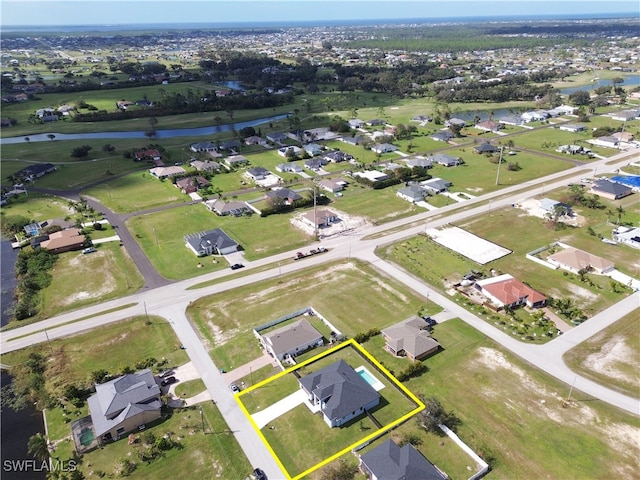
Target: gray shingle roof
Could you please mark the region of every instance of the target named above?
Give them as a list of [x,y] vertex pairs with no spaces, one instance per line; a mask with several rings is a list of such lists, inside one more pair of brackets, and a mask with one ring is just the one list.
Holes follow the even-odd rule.
[[400,447],[390,439],[377,447],[361,456],[361,460],[365,467],[379,479],[390,480],[442,480],[446,478],[418,451],[410,444]]
[[325,403],[322,410],[326,417],[333,421],[342,418],[380,398],[379,394],[349,365],[343,360],[339,360],[324,368],[301,378],[300,382],[307,392],[311,392]]

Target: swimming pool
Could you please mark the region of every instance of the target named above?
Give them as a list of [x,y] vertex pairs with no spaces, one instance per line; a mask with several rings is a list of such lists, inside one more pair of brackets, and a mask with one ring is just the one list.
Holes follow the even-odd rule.
[[640,188],[640,176],[636,175],[632,175],[628,176],[615,176],[610,179],[613,181],[634,188]]
[[374,377],[368,369],[364,365],[359,367],[354,370],[371,386],[377,391],[378,391],[384,388],[384,384]]

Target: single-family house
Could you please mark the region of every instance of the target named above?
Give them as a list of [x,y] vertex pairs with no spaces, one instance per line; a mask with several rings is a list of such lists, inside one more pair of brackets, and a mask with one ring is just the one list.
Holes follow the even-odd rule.
[[504,128],[503,124],[499,122],[492,120],[487,120],[479,122],[474,127],[478,129],[489,132],[496,132]]
[[266,138],[267,140],[274,143],[278,143],[278,144],[283,142],[288,138],[286,134],[279,132],[277,132],[267,133]]
[[48,116],[52,115],[56,115],[56,119],[57,117],[56,113],[54,109],[50,107],[46,107],[48,108],[44,108],[36,110],[36,116],[41,119]]
[[225,158],[224,161],[230,168],[233,168],[249,164],[249,159],[242,155],[232,155]]
[[125,100],[119,100],[121,101],[116,101],[116,108],[117,108],[121,110],[127,110],[130,106],[134,105],[134,102]]
[[221,229],[217,228],[212,230],[195,233],[184,236],[185,245],[198,256],[212,255],[214,254],[223,255],[235,252],[239,250],[240,246]]
[[49,239],[40,243],[40,247],[54,254],[80,249],[84,247],[86,243],[86,236],[82,234],[80,230],[72,227],[71,229],[63,230],[49,234]]
[[208,180],[201,176],[191,176],[189,177],[182,178],[176,181],[176,187],[180,189],[182,193],[187,194],[196,192],[202,188],[210,187],[211,183]]
[[21,180],[26,181],[31,181],[36,178],[39,178],[49,173],[51,173],[57,170],[56,166],[51,163],[34,163],[22,169],[15,173],[15,177]]
[[268,175],[272,175],[270,171],[263,167],[257,166],[248,169],[243,175],[248,179],[254,181],[264,180]]
[[448,191],[448,188],[452,186],[452,183],[446,180],[439,178],[431,178],[431,179],[420,182],[421,187],[423,187],[428,193],[433,195],[441,193]]
[[463,163],[461,158],[450,156],[452,155],[438,153],[429,157],[428,158],[434,163],[447,167],[457,166]]
[[349,121],[348,119],[348,123],[350,127],[350,128],[355,129],[362,128],[365,124],[365,122],[359,119],[350,119]]
[[162,403],[160,389],[150,369],[145,369],[135,373],[127,374],[104,383],[95,385],[96,393],[90,396],[87,401],[95,436],[101,443],[105,441],[116,440],[137,429],[160,418]]
[[244,143],[249,146],[256,145],[261,145],[265,142],[264,141],[260,136],[254,135],[246,138],[245,137]]
[[182,166],[169,166],[167,167],[155,167],[150,169],[149,172],[156,177],[160,179],[168,178],[174,176],[179,175],[183,175],[187,173]]
[[279,155],[286,158],[291,158],[291,157],[300,155],[303,151],[300,147],[294,146],[284,146],[286,147],[282,147],[277,150],[278,154]]
[[559,126],[560,131],[561,130],[566,131],[574,133],[585,131],[586,129],[585,125],[579,124],[563,124]]
[[411,121],[415,122],[426,123],[427,123],[433,120],[432,119],[429,115],[419,114],[421,115],[416,115],[412,117]]
[[421,157],[414,157],[405,160],[408,167],[412,168],[412,169],[416,167],[427,168],[432,168],[433,164],[432,160]]
[[396,151],[399,148],[394,145],[387,143],[381,143],[383,144],[378,144],[373,146],[371,149],[374,153],[377,153],[382,154]]
[[330,226],[335,223],[339,222],[340,220],[339,216],[333,212],[328,210],[323,209],[321,210],[312,210],[302,215],[302,220],[315,228],[325,228]]
[[336,150],[323,154],[323,158],[332,163],[349,162],[355,158],[349,154],[339,150]]
[[506,115],[499,118],[498,117],[498,122],[505,125],[517,126],[521,126],[525,124],[526,123],[524,119],[523,119],[521,115],[517,115],[514,114],[510,115]]
[[242,144],[239,140],[233,139],[232,140],[228,140],[220,143],[219,148],[219,150],[223,150],[236,151],[240,148]]
[[279,188],[266,192],[266,199],[276,203],[283,203],[286,205],[291,205],[296,201],[302,199],[302,196],[296,192],[290,189],[286,188]]
[[223,200],[219,199],[213,199],[205,202],[205,204],[209,210],[215,213],[220,216],[232,215],[235,216],[240,216],[253,210],[244,202],[236,201],[231,201],[227,202]]
[[453,117],[445,121],[445,127],[456,126],[462,128],[466,126],[466,121],[459,118],[458,118]]
[[624,142],[627,143],[633,141],[634,137],[634,134],[630,132],[616,132],[611,135],[611,136],[615,138],[620,142]]
[[287,162],[289,163],[284,163],[276,165],[275,169],[279,172],[286,172],[299,173],[303,171],[303,170],[301,166],[297,164],[292,162]]
[[329,191],[327,192],[334,193],[341,192],[345,187],[348,183],[347,181],[341,178],[337,178],[335,179],[324,179],[318,182],[318,186],[324,190]]
[[207,161],[195,160],[191,162],[190,161],[190,165],[198,171],[208,172],[219,171],[221,167],[220,163],[213,161]]
[[415,184],[411,184],[398,190],[396,194],[399,197],[407,201],[412,202],[418,202],[424,200],[424,197],[427,196],[427,192],[424,188],[420,186]]
[[448,142],[455,137],[454,136],[450,131],[439,131],[432,133],[429,137],[432,139],[437,141]]
[[428,330],[428,323],[423,319],[416,316],[393,325],[381,331],[382,336],[386,343],[385,349],[395,356],[405,356],[414,361],[423,359],[439,350],[440,344],[432,338]]
[[566,105],[563,104],[552,109],[547,111],[549,113],[553,116],[570,115],[574,113],[577,108],[578,107]]
[[477,281],[475,286],[496,308],[515,308],[522,305],[526,305],[531,308],[542,308],[546,303],[546,297],[540,293],[508,274],[505,274]]
[[494,153],[499,150],[498,149],[498,148],[491,144],[487,142],[485,142],[481,144],[474,147],[474,151],[477,153],[482,154],[490,154]]
[[386,125],[387,122],[385,120],[381,119],[371,119],[366,122],[366,125],[371,126],[381,126]]
[[353,173],[353,177],[358,177],[369,180],[369,181],[374,182],[387,180],[389,177],[387,174],[376,170],[367,170],[363,171],[360,171]]
[[556,152],[560,153],[564,153],[572,155],[579,154],[587,154],[591,152],[591,150],[580,145],[570,144],[572,145],[562,145],[556,148]]
[[366,136],[362,135],[358,135],[354,136],[346,136],[340,137],[340,141],[352,145],[361,145],[367,142],[368,140]]
[[380,394],[348,364],[343,360],[339,360],[324,368],[299,379],[300,387],[307,395],[310,403],[319,408],[327,425],[333,428],[343,425],[378,405],[380,401]]
[[559,213],[559,216],[572,216],[573,214],[571,205],[547,198],[540,199],[540,207],[547,213],[545,214],[553,216]]
[[321,170],[324,165],[325,165],[330,162],[329,161],[323,158],[311,158],[313,159],[309,159],[305,160],[304,165],[305,168],[316,171]]
[[609,179],[600,179],[591,183],[591,192],[602,197],[612,200],[616,200],[627,196],[633,193],[632,187],[608,180]]
[[522,120],[526,123],[537,121],[542,121],[548,119],[549,115],[546,111],[542,110],[538,110],[534,111],[530,111],[524,112],[521,116]]
[[584,251],[570,247],[561,250],[547,257],[547,261],[553,265],[575,273],[582,271],[587,271],[591,270],[599,274],[605,274],[613,270],[615,266],[613,262],[607,260]]
[[640,117],[640,110],[626,110],[624,111],[618,112],[610,114],[610,118],[616,120],[625,122],[633,120]]
[[282,327],[260,336],[260,341],[268,354],[280,361],[284,360],[288,357],[294,357],[314,347],[323,345],[324,341],[323,336],[304,318],[289,325]]
[[194,152],[200,153],[203,152],[208,152],[217,151],[217,147],[216,146],[213,142],[208,141],[205,141],[196,143],[190,145],[190,149]]
[[444,480],[449,478],[428,461],[411,443],[407,443],[400,448],[391,438],[379,446],[360,456],[359,468],[369,480]]
[[614,240],[620,243],[625,244],[637,249],[640,249],[640,228],[636,227],[622,227],[620,226],[613,230],[612,235]]
[[156,161],[161,160],[162,156],[159,150],[155,149],[146,149],[135,152],[134,157],[134,161],[149,161],[147,160]]
[[313,156],[321,154],[324,149],[325,148],[320,145],[315,143],[310,143],[303,146],[303,150],[309,155]]

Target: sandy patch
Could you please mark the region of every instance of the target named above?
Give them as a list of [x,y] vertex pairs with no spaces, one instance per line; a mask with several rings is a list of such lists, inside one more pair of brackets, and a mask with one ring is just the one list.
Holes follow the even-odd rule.
[[593,302],[597,301],[599,297],[597,294],[590,291],[577,285],[569,284],[569,288],[573,294],[581,300],[588,302]]
[[[318,233],[321,238],[326,238],[349,231],[353,231],[370,225],[364,217],[353,216],[330,207],[323,206],[317,207],[317,211],[326,210],[331,212],[339,218],[339,221],[326,227],[319,228]],[[313,224],[304,219],[305,211],[293,217],[291,220],[292,225],[310,235],[314,235],[314,229]]]
[[[543,219],[549,218],[549,213],[541,207],[540,201],[536,199],[528,199],[516,204],[517,207],[525,210],[527,215],[534,216]],[[585,218],[575,213],[571,216],[562,216],[558,218],[558,221],[572,226],[580,227],[585,224]]]
[[583,362],[583,366],[590,370],[598,372],[609,377],[633,383],[636,379],[627,377],[629,375],[619,369],[619,364],[631,364],[634,368],[636,372],[640,370],[640,363],[637,362],[637,357],[634,351],[627,345],[623,336],[614,336],[602,346],[600,351],[587,356]]

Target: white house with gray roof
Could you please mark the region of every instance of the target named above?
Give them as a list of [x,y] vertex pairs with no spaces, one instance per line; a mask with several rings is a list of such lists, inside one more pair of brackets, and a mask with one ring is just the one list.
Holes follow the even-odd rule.
[[273,357],[281,361],[288,357],[294,357],[316,346],[322,346],[324,342],[323,337],[305,318],[298,321],[275,330],[260,336],[260,340],[266,351]]
[[97,392],[88,398],[88,404],[95,437],[103,441],[116,440],[141,426],[156,420],[161,417],[161,391],[150,369],[145,369],[132,374],[127,374],[110,381],[95,386]]
[[320,408],[325,422],[332,428],[340,426],[359,416],[378,405],[380,401],[380,394],[348,364],[343,360],[339,360],[324,368],[299,379],[301,389],[306,393],[311,404]]
[[399,197],[407,201],[412,202],[418,202],[424,200],[424,197],[428,195],[426,190],[420,186],[415,184],[412,184],[398,190],[396,194]]
[[191,234],[184,236],[185,245],[198,256],[212,255],[213,254],[223,255],[235,252],[239,250],[239,245],[225,233],[222,229],[217,228],[215,229]]

